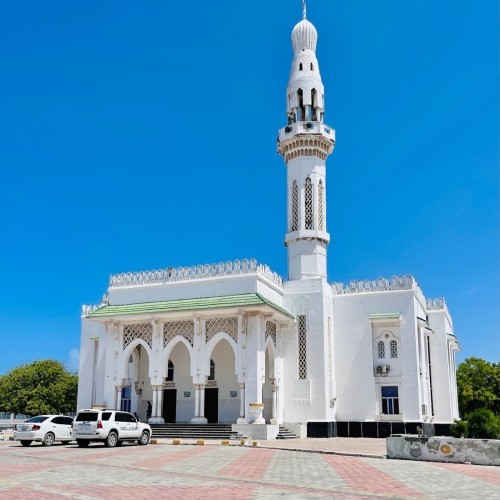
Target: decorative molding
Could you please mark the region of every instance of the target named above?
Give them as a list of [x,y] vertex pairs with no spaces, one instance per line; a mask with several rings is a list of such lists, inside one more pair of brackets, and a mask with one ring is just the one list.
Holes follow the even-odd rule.
[[320,135],[312,137],[294,136],[289,140],[281,142],[278,147],[278,151],[284,158],[286,162],[300,156],[316,156],[325,161],[329,154],[333,151],[334,143],[329,139]]
[[152,332],[153,328],[151,323],[142,323],[138,324],[124,325],[123,330],[123,350],[131,343],[136,339],[142,339],[147,343],[150,348],[152,348]]
[[277,332],[277,328],[276,323],[275,323],[271,321],[267,321],[266,323],[265,334],[265,339],[267,342],[267,338],[270,337],[274,345],[274,346],[276,350],[277,344],[276,338]]
[[[169,267],[165,269],[141,272],[115,274],[110,277],[109,288],[115,288],[129,286],[134,286],[152,284],[163,284],[173,282],[185,281],[233,275],[242,275],[255,274],[266,278],[279,287],[283,288],[283,278],[274,272],[266,265],[260,264],[254,259],[244,259],[240,260],[231,261],[187,267]],[[83,306],[83,313],[85,315],[94,310],[99,306]]]

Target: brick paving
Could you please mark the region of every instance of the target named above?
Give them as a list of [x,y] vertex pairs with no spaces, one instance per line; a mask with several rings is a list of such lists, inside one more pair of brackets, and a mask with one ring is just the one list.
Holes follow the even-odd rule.
[[[168,498],[173,500],[220,499],[271,500],[285,497],[289,500],[354,499],[463,499],[500,500],[500,468],[470,465],[390,460],[370,457],[380,444],[371,442],[366,445],[366,456],[360,456],[364,442],[330,441],[321,446],[321,440],[296,440],[292,447],[297,448],[301,441],[311,441],[301,446],[307,452],[278,449],[282,444],[274,441],[274,449],[232,446],[222,446],[218,443],[204,446],[186,445],[177,446],[162,444],[146,446],[126,445],[118,449],[108,449],[97,443],[86,449],[80,449],[74,445],[45,448],[39,445],[23,448],[16,442],[0,442],[0,499],[33,499],[48,500],[73,498],[83,500],[106,498],[111,499]],[[342,456],[350,452],[354,456]]]

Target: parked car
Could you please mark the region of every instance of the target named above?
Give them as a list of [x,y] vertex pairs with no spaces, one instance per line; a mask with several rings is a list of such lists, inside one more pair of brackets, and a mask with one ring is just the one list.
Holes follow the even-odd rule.
[[22,423],[16,425],[16,429],[14,432],[14,439],[20,441],[23,446],[29,446],[33,441],[40,442],[45,446],[52,446],[56,441],[67,444],[74,439],[71,434],[73,418],[61,415],[39,415],[31,418]]
[[127,412],[107,409],[86,409],[78,412],[73,422],[72,431],[73,438],[76,439],[78,446],[83,447],[87,447],[91,442],[100,441],[104,442],[105,446],[110,447],[120,446],[124,442],[128,441],[130,442],[135,441],[140,445],[148,445],[151,435],[151,428],[147,423],[142,423],[131,414]]

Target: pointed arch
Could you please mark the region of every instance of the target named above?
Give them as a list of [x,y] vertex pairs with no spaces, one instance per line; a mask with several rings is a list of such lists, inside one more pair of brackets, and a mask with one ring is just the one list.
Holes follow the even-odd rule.
[[310,177],[307,177],[305,181],[304,194],[304,201],[305,223],[305,229],[310,230],[314,229],[313,216],[313,188],[312,183]]
[[129,359],[131,355],[134,356],[133,352],[139,345],[144,349],[148,356],[148,360],[151,360],[151,356],[152,352],[147,343],[142,339],[138,338],[133,340],[124,350],[122,359],[123,361],[121,371],[121,378],[128,378],[127,376]]
[[299,228],[299,208],[298,185],[295,179],[292,184],[291,201],[291,231],[297,231]]
[[318,185],[318,228],[320,231],[324,231],[324,187],[323,182],[320,178]]
[[[185,337],[180,335],[176,335],[173,339],[169,341],[165,348],[163,352],[163,362],[161,365],[162,371],[166,365],[168,368],[168,363],[171,354],[174,348],[178,343],[182,343],[187,349],[189,354],[190,364],[190,372],[192,376],[194,371],[193,362],[194,355],[193,348],[190,343]],[[162,379],[166,374],[161,373]]]
[[[232,348],[234,356],[235,362],[235,373],[237,373],[238,364],[237,361],[238,358],[237,353],[237,345],[231,336],[224,332],[220,332],[216,334],[207,342],[205,352],[205,367],[210,368],[210,361],[212,358],[212,354],[217,344],[222,340],[226,340]],[[209,369],[207,372],[209,373]]]

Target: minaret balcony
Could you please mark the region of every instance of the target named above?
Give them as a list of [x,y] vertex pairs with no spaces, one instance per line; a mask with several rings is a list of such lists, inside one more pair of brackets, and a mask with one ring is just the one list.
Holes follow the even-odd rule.
[[320,135],[334,143],[335,141],[335,130],[321,122],[317,121],[298,121],[280,129],[278,141],[280,142],[288,140],[297,135]]

